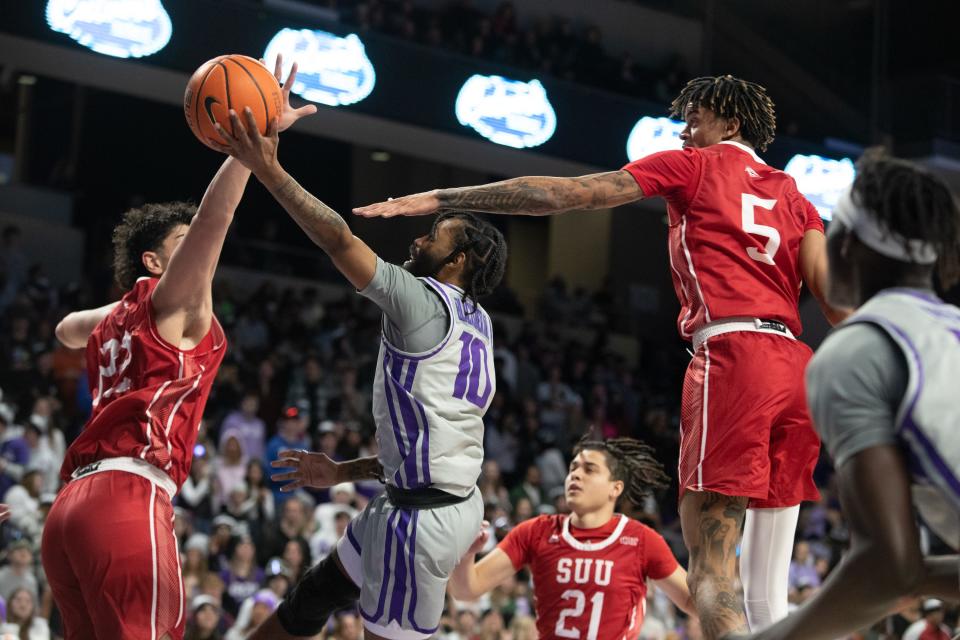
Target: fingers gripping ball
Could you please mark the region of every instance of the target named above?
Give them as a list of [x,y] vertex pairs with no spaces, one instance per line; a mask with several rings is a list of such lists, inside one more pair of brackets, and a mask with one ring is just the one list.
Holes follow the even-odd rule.
[[273,73],[257,60],[246,56],[233,54],[217,57],[203,64],[193,75],[189,81],[184,95],[184,111],[189,126],[198,139],[209,146],[211,141],[221,144],[226,143],[215,129],[214,123],[218,123],[233,135],[229,114],[231,108],[240,115],[247,106],[251,109],[261,134],[266,134],[268,123],[282,113],[283,98],[281,88]]

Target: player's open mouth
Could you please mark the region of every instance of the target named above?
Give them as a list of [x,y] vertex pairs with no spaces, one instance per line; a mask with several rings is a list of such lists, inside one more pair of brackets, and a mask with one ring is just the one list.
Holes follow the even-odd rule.
[[582,490],[580,486],[578,485],[572,485],[567,489],[567,493],[569,493],[578,492]]

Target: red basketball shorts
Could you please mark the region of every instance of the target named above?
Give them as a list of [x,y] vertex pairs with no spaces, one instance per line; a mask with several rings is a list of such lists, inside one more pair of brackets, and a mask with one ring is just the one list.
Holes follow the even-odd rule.
[[173,511],[169,493],[143,476],[115,470],[91,474],[72,481],[63,488],[50,510],[44,529],[42,543],[43,566],[64,623],[66,640],[159,640],[165,636],[177,640],[183,637],[185,616],[178,548],[173,529]]
[[820,496],[812,479],[820,444],[807,408],[804,375],[812,351],[806,344],[781,335],[746,331],[736,331],[709,338],[699,347],[687,370],[682,393],[679,475],[681,498],[686,491],[710,491],[732,496],[749,497],[751,508],[775,508],[793,506]]

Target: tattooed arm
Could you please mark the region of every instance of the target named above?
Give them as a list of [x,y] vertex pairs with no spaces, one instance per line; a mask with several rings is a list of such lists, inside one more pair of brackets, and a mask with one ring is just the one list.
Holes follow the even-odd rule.
[[343,218],[335,211],[308,192],[278,165],[275,169],[258,178],[313,242],[328,254],[337,268],[357,290],[363,290],[375,276],[377,256],[362,240],[354,236]]
[[576,177],[521,177],[486,185],[436,190],[395,199],[355,209],[354,213],[366,217],[390,217],[398,215],[428,215],[444,209],[468,210],[492,213],[530,215],[549,215],[577,209],[597,209],[614,207],[641,199],[645,196],[634,178],[627,171],[621,170]]
[[336,212],[307,191],[282,168],[277,157],[278,136],[276,119],[271,123],[264,137],[259,132],[253,115],[249,108],[245,111],[246,127],[235,113],[231,112],[232,135],[218,125],[217,130],[227,143],[224,149],[251,170],[313,242],[327,253],[335,265],[356,289],[364,289],[374,277],[376,270],[377,256],[363,241],[354,236],[343,218]]

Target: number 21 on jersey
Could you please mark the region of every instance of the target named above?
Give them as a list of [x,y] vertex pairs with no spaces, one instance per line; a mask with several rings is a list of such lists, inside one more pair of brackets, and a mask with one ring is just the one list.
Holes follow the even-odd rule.
[[779,231],[773,227],[756,223],[756,207],[772,211],[777,199],[762,199],[752,194],[742,193],[742,227],[745,232],[768,239],[763,250],[759,250],[755,247],[747,247],[746,251],[749,257],[756,261],[771,265],[775,264],[774,257],[780,247],[781,239]]

